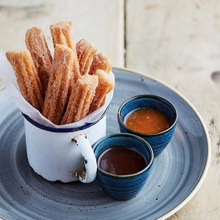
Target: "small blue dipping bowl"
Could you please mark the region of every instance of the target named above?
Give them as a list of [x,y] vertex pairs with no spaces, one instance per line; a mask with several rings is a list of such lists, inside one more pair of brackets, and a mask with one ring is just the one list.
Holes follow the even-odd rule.
[[97,159],[100,154],[109,148],[109,145],[113,145],[129,147],[134,148],[141,152],[144,156],[147,161],[147,164],[145,168],[139,172],[127,175],[118,175],[107,172],[102,169],[98,166],[97,175],[97,180],[99,184],[105,193],[112,198],[116,200],[128,200],[132,198],[138,194],[144,185],[150,173],[154,158],[154,154],[152,149],[150,145],[144,139],[132,134],[128,134],[121,133],[109,135],[103,138],[96,142],[93,146],[94,153]]
[[[126,133],[131,133],[139,136],[146,140],[151,146],[154,152],[154,156],[156,157],[165,149],[172,137],[174,132],[178,117],[178,114],[174,106],[167,100],[161,97],[153,95],[149,95],[146,94],[142,95],[138,95],[130,98],[123,102],[119,108],[118,113],[118,120],[120,131]],[[165,130],[159,132],[153,133],[143,133],[135,131],[126,126],[125,122],[124,122],[127,114],[139,108],[148,108],[155,109],[163,113],[170,119],[171,125],[170,127]]]

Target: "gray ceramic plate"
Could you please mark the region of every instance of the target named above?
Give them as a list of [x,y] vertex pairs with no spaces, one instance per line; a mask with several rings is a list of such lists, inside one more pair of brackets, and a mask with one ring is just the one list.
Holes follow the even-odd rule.
[[116,85],[113,99],[107,114],[107,134],[119,132],[117,121],[117,111],[120,104],[129,97],[139,94],[149,93],[158,95],[164,97],[173,103],[177,109],[179,118],[174,135],[170,143],[163,153],[155,159],[151,174],[143,189],[136,198],[123,202],[115,201],[107,196],[100,188],[96,181],[90,184],[84,184],[77,182],[65,184],[58,182],[48,182],[33,172],[28,163],[26,155],[24,132],[23,119],[21,114],[10,97],[6,89],[3,89],[0,93],[0,216],[5,219],[63,219],[132,219],[155,219],[159,218],[163,219],[169,217],[181,208],[193,197],[200,187],[206,176],[210,162],[211,152],[210,144],[207,131],[200,117],[197,112],[188,101],[170,87],[152,78],[123,69],[113,69],[116,79]]

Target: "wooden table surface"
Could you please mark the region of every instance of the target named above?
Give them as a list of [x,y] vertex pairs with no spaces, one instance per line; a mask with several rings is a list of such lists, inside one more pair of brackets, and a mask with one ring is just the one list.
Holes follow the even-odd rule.
[[[220,81],[219,76],[212,80],[211,73],[220,70],[220,1],[216,0],[166,0],[104,0],[68,0],[64,1],[54,0],[34,1],[28,0],[12,1],[0,0],[0,25],[1,29],[0,40],[0,50],[25,49],[24,35],[27,29],[33,26],[40,26],[45,33],[50,49],[53,50],[49,29],[50,25],[59,21],[68,20],[73,22],[73,34],[76,42],[82,38],[86,38],[95,44],[100,52],[105,53],[111,60],[114,67],[125,67],[155,77],[171,86],[184,95],[195,107],[201,115],[208,129],[212,147],[212,156],[209,171],[203,184],[196,194],[184,207],[168,219],[173,220],[215,220],[220,219]],[[4,86],[0,79],[0,89]]]

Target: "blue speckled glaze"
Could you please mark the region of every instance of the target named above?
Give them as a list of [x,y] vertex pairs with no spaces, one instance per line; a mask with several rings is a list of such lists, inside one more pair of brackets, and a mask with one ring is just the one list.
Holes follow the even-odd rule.
[[[173,135],[175,128],[177,122],[178,116],[177,112],[175,108],[170,102],[163,98],[158,96],[145,94],[143,95],[138,95],[130,98],[123,102],[118,111],[118,120],[120,131],[126,133],[132,133],[137,135],[145,139],[151,146],[154,152],[154,156],[157,157],[166,147],[170,141]],[[132,111],[141,108],[150,108],[158,110],[164,113],[169,118],[171,122],[171,126],[167,129],[163,131],[155,133],[148,134],[139,132],[137,132],[127,127],[124,122],[126,115]]]
[[125,134],[121,133],[119,134],[115,134],[109,135],[101,139],[94,144],[93,148],[96,158],[104,151],[108,148],[109,145],[115,145],[131,147],[136,149],[140,151],[145,157],[147,161],[147,166],[141,171],[134,174],[126,175],[117,175],[109,173],[105,171],[98,167],[97,175],[97,179],[100,185],[107,195],[108,195],[114,199],[119,200],[127,200],[132,198],[138,194],[144,185],[150,173],[154,158],[154,154],[152,149],[150,145],[143,139],[135,135],[129,134]]

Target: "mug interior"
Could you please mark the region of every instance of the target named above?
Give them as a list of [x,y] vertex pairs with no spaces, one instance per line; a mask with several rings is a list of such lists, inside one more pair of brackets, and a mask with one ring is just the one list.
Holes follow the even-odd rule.
[[[118,118],[120,122],[126,129],[131,130],[131,129],[127,127],[125,123],[126,117],[129,113],[137,109],[144,108],[149,108],[157,110],[163,113],[170,119],[171,125],[169,128],[161,132],[163,132],[170,129],[170,128],[174,126],[177,120],[177,112],[175,108],[170,102],[165,99],[164,98],[152,95],[141,95],[133,97],[132,97],[124,102],[120,107],[118,113]],[[159,133],[161,133],[160,132],[156,132]]]
[[106,174],[108,174],[112,176],[121,177],[134,176],[139,174],[145,171],[152,165],[154,157],[153,151],[151,147],[148,142],[141,138],[135,135],[131,134],[120,133],[120,134],[109,135],[96,142],[93,146],[93,148],[96,159],[106,150],[108,149],[110,145],[124,146],[133,148],[141,152],[145,158],[147,162],[147,166],[142,170],[136,173],[127,175],[118,175],[109,173],[103,170],[98,166],[98,170]]

